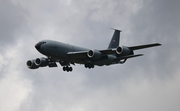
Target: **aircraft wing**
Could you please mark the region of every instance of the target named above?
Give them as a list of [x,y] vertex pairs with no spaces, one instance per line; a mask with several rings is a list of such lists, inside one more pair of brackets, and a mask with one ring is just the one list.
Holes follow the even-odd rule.
[[153,44],[149,44],[136,46],[128,47],[129,49],[134,50],[139,50],[140,49],[152,47],[159,46],[162,44],[156,43]]
[[[78,52],[68,52],[68,54],[67,55],[72,58],[82,58],[82,59],[87,57],[87,55],[88,51],[82,51]],[[105,55],[106,54],[115,54],[115,50],[111,49],[108,49],[104,50],[97,50],[100,52]]]
[[72,58],[86,58],[87,56],[87,52],[89,51],[81,51],[79,52],[68,52],[68,54],[67,55]]
[[[67,55],[72,58],[78,58],[83,59],[87,57],[87,55],[88,51],[82,51],[78,52],[68,52],[68,54]],[[158,46],[162,45],[158,43],[153,43],[155,44],[150,44],[142,45],[127,47],[131,50],[137,50],[147,48]],[[112,54],[116,54],[116,48],[111,49],[99,50],[97,50],[103,54],[101,55]],[[123,59],[135,57],[140,56],[142,56],[142,54],[138,54],[140,55],[131,55],[123,56],[117,59]]]

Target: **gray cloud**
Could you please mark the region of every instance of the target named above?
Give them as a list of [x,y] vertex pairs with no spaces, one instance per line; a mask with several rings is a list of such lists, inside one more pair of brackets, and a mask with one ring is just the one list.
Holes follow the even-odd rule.
[[[153,69],[155,68],[156,70],[161,69],[163,69],[163,70],[160,70],[159,74],[162,74],[161,77],[164,76],[170,75],[174,73],[178,67],[179,66],[175,66],[172,64],[178,64],[179,62],[178,60],[179,56],[172,56],[174,55],[178,55],[180,54],[178,50],[179,44],[179,33],[177,33],[180,27],[179,21],[178,23],[176,19],[180,18],[177,5],[180,2],[176,1],[170,1],[172,2],[166,1],[153,1],[149,3],[148,2],[144,2],[144,6],[136,15],[132,17],[132,22],[136,22],[136,24],[133,24],[132,30],[134,31],[133,34],[135,34],[135,39],[139,39],[134,41],[139,41],[139,43],[152,41],[153,42],[157,41],[162,43],[163,45],[162,50],[156,50],[159,52],[156,54],[161,55],[161,57],[157,57],[157,56],[152,58],[153,55],[149,56],[149,62],[160,61],[155,64],[154,65]],[[163,72],[165,68],[166,70],[167,68],[166,73],[163,73]],[[146,66],[148,71],[148,66]]]
[[24,33],[20,31],[23,31],[23,24],[24,24],[26,20],[25,15],[26,17],[27,12],[24,10],[18,5],[16,5],[11,2],[6,0],[2,0],[0,4],[0,17],[1,15],[0,20],[0,39],[1,37],[0,41],[1,45],[5,46],[11,44],[12,44],[13,41],[17,41],[15,40],[20,38],[17,36],[19,32]]
[[[178,104],[179,99],[179,79],[180,79],[178,66],[180,65],[178,59],[180,54],[178,50],[179,44],[179,31],[180,26],[178,21],[180,16],[179,11],[179,1],[145,1],[141,0],[137,1],[119,1],[115,0],[111,1],[82,1],[62,1],[55,0],[49,1],[40,0],[36,1],[13,0],[13,2],[9,1],[2,1],[0,14],[1,32],[0,30],[1,41],[1,45],[7,47],[1,48],[0,57],[0,91],[0,105],[0,110],[12,111],[17,110],[17,111],[48,110],[65,110],[70,111],[75,110],[90,111],[94,110],[101,111],[125,110],[127,111],[138,110],[142,111],[147,110],[151,111],[153,110],[157,111],[161,110],[168,111],[170,110],[179,111],[180,108]],[[46,39],[51,39],[85,47],[101,49],[106,48],[114,31],[109,29],[110,27],[122,29],[121,40],[121,45],[127,45],[127,46],[158,42],[162,43],[164,46],[135,52],[145,54],[145,56],[128,60],[125,64],[101,67],[96,67],[93,70],[85,69],[83,65],[75,65],[73,73],[67,73],[63,72],[61,67],[51,69],[49,68],[43,68],[36,70],[29,70],[26,66],[26,60],[43,56],[37,52],[34,46],[39,40]]]

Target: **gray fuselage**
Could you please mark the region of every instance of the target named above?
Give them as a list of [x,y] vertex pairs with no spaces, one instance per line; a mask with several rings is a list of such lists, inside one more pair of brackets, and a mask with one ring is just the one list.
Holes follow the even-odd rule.
[[80,59],[73,59],[68,56],[67,57],[68,52],[73,52],[84,51],[88,51],[89,49],[84,48],[72,45],[67,44],[60,42],[49,40],[44,40],[39,42],[40,43],[44,43],[40,45],[42,46],[39,46],[42,48],[38,49],[36,48],[39,52],[48,57],[51,57],[52,60],[57,61],[64,60],[68,59],[68,61],[78,63],[85,63],[85,61]]
[[[52,60],[56,62],[64,60],[64,61],[68,61],[73,63],[84,64],[88,62],[88,56],[87,59],[76,58],[72,58],[69,56],[68,55],[69,52],[88,52],[90,49],[80,47],[73,45],[67,44],[60,42],[49,40],[43,40],[36,44],[36,46],[35,46],[38,51]],[[107,56],[103,56],[101,59],[90,61],[94,63],[94,65],[98,65],[100,66],[104,65],[108,65],[112,63],[112,59],[113,59],[117,58],[113,55],[109,55]],[[41,48],[38,48],[39,47]]]

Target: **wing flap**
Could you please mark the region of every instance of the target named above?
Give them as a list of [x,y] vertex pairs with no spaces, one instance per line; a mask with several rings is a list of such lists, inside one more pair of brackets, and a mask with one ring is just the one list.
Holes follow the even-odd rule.
[[138,54],[136,55],[130,55],[119,57],[115,59],[117,61],[130,58],[141,56],[143,56],[143,54]]
[[156,43],[152,44],[149,44],[136,46],[128,47],[129,49],[133,50],[137,50],[151,47],[160,46],[162,44]]

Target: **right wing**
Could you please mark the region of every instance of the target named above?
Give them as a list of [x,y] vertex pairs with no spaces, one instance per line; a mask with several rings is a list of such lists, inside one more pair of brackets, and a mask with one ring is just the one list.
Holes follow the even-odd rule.
[[[67,55],[72,58],[76,58],[83,59],[87,58],[87,55],[88,51],[81,51],[77,52],[68,52],[68,54]],[[131,50],[136,50],[152,47],[159,46],[162,44],[156,43],[152,44],[140,45],[136,46],[126,47],[129,48]],[[103,54],[101,55],[116,54],[116,48],[112,48],[112,49],[99,50],[97,50]],[[139,55],[128,55],[117,58],[118,59],[123,59],[135,57],[140,56],[142,56],[142,54],[137,54]]]
[[162,45],[158,43],[153,43],[155,44],[149,44],[136,46],[127,47],[132,50],[137,50],[145,48],[153,47]]

